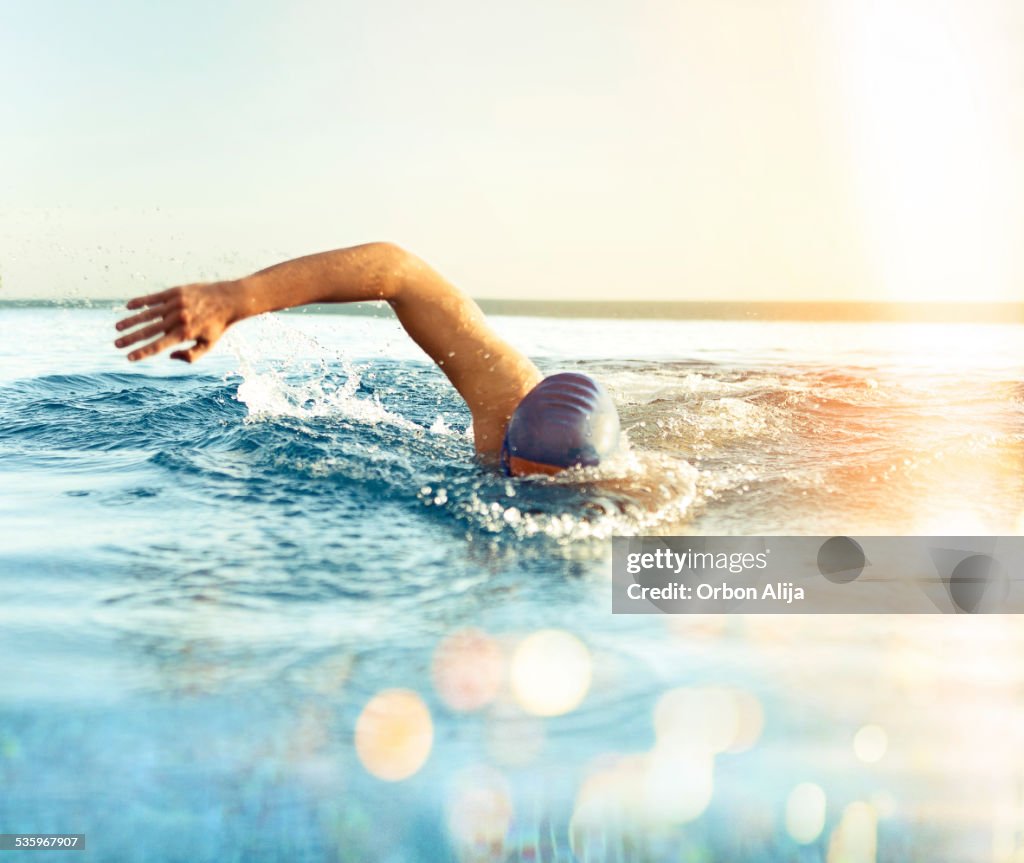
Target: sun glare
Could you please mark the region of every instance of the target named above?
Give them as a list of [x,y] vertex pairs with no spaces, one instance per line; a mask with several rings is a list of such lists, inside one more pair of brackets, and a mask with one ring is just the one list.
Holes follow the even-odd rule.
[[847,3],[835,0],[830,9],[840,83],[851,186],[872,277],[891,301],[1006,301],[1019,299],[1012,278],[1015,250],[1012,223],[1020,218],[1015,196],[1022,186],[1018,159],[1014,149],[1013,113],[1004,108],[1013,103],[1010,43],[1000,24],[998,3],[965,4],[946,0],[908,0],[898,3]]

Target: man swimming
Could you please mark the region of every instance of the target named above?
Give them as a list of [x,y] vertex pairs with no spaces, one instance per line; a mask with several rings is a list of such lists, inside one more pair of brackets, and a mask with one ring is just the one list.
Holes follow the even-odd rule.
[[601,385],[585,374],[563,373],[544,378],[532,361],[496,334],[476,303],[420,259],[391,243],[371,243],[289,260],[238,280],[184,285],[128,301],[127,308],[141,311],[116,323],[118,331],[138,327],[115,340],[118,348],[144,343],[127,354],[130,361],[145,359],[174,346],[185,345],[169,355],[190,364],[208,352],[230,326],[247,317],[306,304],[384,300],[391,306],[404,329],[442,370],[466,402],[472,416],[476,453],[488,460],[499,456],[502,469],[509,475],[552,474],[573,466],[595,466],[617,449],[621,425],[613,401]]

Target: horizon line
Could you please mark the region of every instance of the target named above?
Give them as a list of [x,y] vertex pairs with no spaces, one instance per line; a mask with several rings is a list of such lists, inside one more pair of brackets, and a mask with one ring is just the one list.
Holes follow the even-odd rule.
[[[475,300],[486,314],[499,316],[565,318],[716,320],[813,321],[957,323],[1024,323],[1024,302],[918,301],[783,300],[773,301],[660,300],[549,300],[480,298]],[[0,299],[0,309],[19,308],[97,308],[125,302],[127,298],[83,299],[24,298],[20,299]],[[386,317],[390,314],[378,301],[342,304],[314,304],[286,310],[286,314],[333,314]]]

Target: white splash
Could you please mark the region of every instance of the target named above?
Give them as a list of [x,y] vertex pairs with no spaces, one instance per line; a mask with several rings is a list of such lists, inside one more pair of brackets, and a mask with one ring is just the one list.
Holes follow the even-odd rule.
[[[249,420],[285,416],[301,418],[337,416],[373,425],[388,424],[411,430],[423,430],[420,426],[384,407],[377,396],[362,399],[357,396],[361,380],[359,370],[345,354],[330,350],[312,337],[302,333],[270,315],[262,315],[241,335],[233,330],[225,340],[225,345],[236,357],[242,379],[235,397],[247,407]],[[257,362],[267,365],[258,369]]]

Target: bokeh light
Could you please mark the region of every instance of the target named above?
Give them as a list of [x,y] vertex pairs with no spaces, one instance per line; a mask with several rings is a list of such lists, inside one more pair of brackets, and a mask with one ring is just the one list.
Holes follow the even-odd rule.
[[516,649],[512,659],[510,679],[513,695],[524,711],[539,716],[555,716],[567,713],[579,706],[589,690],[592,674],[592,662],[589,650],[578,638],[563,630],[538,630],[522,640]]
[[429,710],[417,693],[407,690],[393,689],[380,692],[369,701],[358,718],[355,729],[355,749],[360,760],[369,773],[385,781],[401,781],[415,774],[428,759],[433,743],[433,726]]
[[463,629],[446,636],[439,644],[434,655],[432,671],[435,688],[442,700],[453,710],[467,712],[478,710],[493,701],[500,690],[504,677],[504,656],[498,643],[482,631],[475,629]]
[[813,783],[807,782],[798,785],[792,790],[787,800],[785,818],[786,829],[793,840],[801,844],[808,844],[818,839],[824,829],[826,813],[826,795],[821,787]]
[[479,766],[461,770],[454,778],[447,799],[448,826],[450,834],[457,845],[471,849],[491,850],[502,847],[513,815],[513,805],[508,785],[501,773],[491,767]]
[[745,691],[724,687],[683,687],[670,690],[660,697],[654,709],[654,726],[659,744],[702,749],[712,753],[747,750],[759,739],[763,726],[763,711],[757,697]]
[[753,747],[760,738],[764,725],[764,711],[760,701],[754,694],[744,690],[732,689],[730,692],[735,702],[738,719],[735,736],[727,751],[731,753],[737,753],[745,751]]
[[572,822],[574,848],[579,852],[589,834],[606,835],[610,824],[614,824],[626,831],[680,825],[698,818],[704,813],[712,798],[714,783],[714,759],[710,752],[691,747],[656,746],[651,752],[623,754],[607,753],[594,760],[577,794]]
[[858,801],[850,804],[845,808],[840,823],[830,839],[826,863],[875,863],[877,848],[877,817],[875,811],[868,803]]
[[625,754],[607,753],[593,759],[577,794],[570,826],[570,836],[574,852],[580,856],[589,841],[603,841],[606,837],[609,825],[616,824],[626,829],[645,820],[645,793],[644,782],[648,756],[640,753]]
[[884,757],[888,746],[888,737],[884,729],[874,724],[869,724],[860,728],[856,733],[853,740],[853,747],[856,757],[864,763],[876,763]]
[[709,751],[695,747],[682,747],[671,745],[659,745],[648,755],[644,777],[644,790],[645,812],[647,819],[659,824],[682,824],[695,819],[703,813],[710,802],[713,790],[714,758]]

